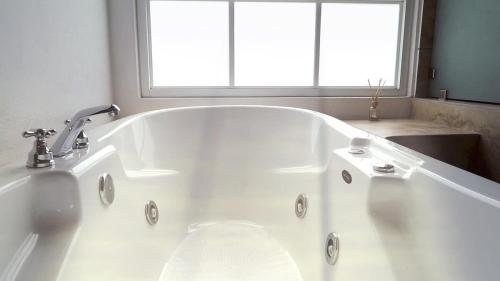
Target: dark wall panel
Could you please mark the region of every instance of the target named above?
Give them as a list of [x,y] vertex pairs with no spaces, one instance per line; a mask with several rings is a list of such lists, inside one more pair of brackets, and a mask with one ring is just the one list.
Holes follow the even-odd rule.
[[454,99],[496,103],[500,103],[500,0],[438,0],[437,6],[436,23],[432,61],[433,66],[437,68],[437,78],[431,82],[430,92],[432,96],[437,97],[440,89],[449,89],[448,97]]

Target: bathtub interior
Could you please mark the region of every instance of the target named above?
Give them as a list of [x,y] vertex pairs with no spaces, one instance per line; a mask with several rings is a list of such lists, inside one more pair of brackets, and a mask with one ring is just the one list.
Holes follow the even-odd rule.
[[[422,168],[422,162],[435,161],[391,147],[386,142],[374,141],[365,157],[346,153],[354,133],[339,121],[306,111],[275,108],[223,107],[173,110],[145,114],[101,127],[89,133],[93,141],[90,153],[66,170],[35,174],[1,193],[2,210],[13,210],[17,201],[26,204],[16,207],[33,210],[20,216],[1,214],[2,225],[13,225],[12,231],[2,232],[1,247],[12,245],[0,254],[1,280],[301,280],[478,280],[494,280],[499,267],[498,254],[500,247],[491,243],[500,229],[500,224],[485,218],[497,218],[500,209],[496,200],[441,178]],[[115,201],[107,207],[100,201],[97,186],[99,176],[106,172],[114,178]],[[339,232],[341,243],[340,257],[334,266],[327,264],[325,257],[325,239],[330,232]],[[368,165],[371,158],[390,159],[398,166],[396,176],[374,174]],[[150,226],[144,216],[144,204],[153,199],[159,208],[159,222]],[[308,209],[304,219],[295,216],[294,203],[300,193],[308,197]],[[345,182],[341,175],[344,170],[350,172],[352,183]]]
[[333,147],[331,131],[321,128],[326,126],[324,121],[316,115],[282,109],[276,109],[243,107],[239,109],[212,110],[207,108],[174,111],[146,116],[137,122],[133,122],[128,130],[112,135],[113,143],[120,143],[116,146],[120,154],[126,156],[122,159],[124,167],[132,169],[175,169],[200,173],[204,172],[216,175],[224,170],[244,174],[248,171],[265,170],[287,167],[298,167],[310,165],[326,165],[324,157]]
[[[269,245],[274,254],[260,256],[274,256],[278,259],[267,263],[275,265],[277,270],[280,264],[289,264],[287,272],[297,272],[297,264],[303,265],[297,280],[310,276],[307,280],[317,279],[322,274],[324,257],[323,247],[325,236],[321,227],[324,222],[317,207],[308,209],[308,220],[300,220],[294,214],[294,201],[299,194],[306,193],[311,204],[321,201],[320,193],[326,183],[324,176],[328,170],[334,135],[322,119],[307,112],[285,110],[245,108],[218,110],[208,108],[149,115],[130,124],[104,141],[113,144],[122,166],[125,180],[119,184],[135,189],[143,198],[139,203],[152,199],[160,206],[162,220],[168,220],[167,232],[173,236],[167,243],[172,243],[168,252],[174,251],[184,239],[192,239],[185,235],[191,225],[199,223],[216,224],[207,230],[232,232],[240,228],[240,238],[236,239],[243,248],[238,250],[246,253],[244,241],[253,228],[256,240],[249,248],[257,249]],[[249,260],[245,260],[247,280],[296,280],[288,277],[264,276],[254,272],[256,268],[267,269],[265,265],[248,267]],[[224,261],[224,256],[215,254],[206,257],[206,260]],[[304,243],[288,238],[294,232]],[[339,142],[348,142],[348,138],[338,133]],[[292,251],[302,254],[285,260]],[[278,249],[271,244],[283,249],[281,255],[272,250]],[[207,278],[207,272],[202,272],[198,278]],[[234,259],[235,255],[228,253],[226,258]],[[297,225],[296,230],[283,225]],[[227,280],[235,280],[226,275]],[[179,279],[184,280],[203,280],[199,279]]]

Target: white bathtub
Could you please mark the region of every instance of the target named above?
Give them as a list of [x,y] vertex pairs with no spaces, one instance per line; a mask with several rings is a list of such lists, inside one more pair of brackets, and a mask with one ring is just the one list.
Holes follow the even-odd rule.
[[[125,118],[89,131],[91,142],[89,151],[76,154],[73,159],[57,160],[55,169],[19,169],[0,184],[0,280],[62,280],[75,281],[118,280],[220,281],[229,280],[279,281],[366,280],[500,280],[500,185],[491,182],[353,128],[334,118],[310,111],[290,108],[247,106],[181,108],[149,112]],[[115,195],[112,205],[104,205],[98,191],[98,177],[106,172],[114,179]],[[325,247],[327,235],[336,232],[340,239],[340,251],[335,265],[327,264]],[[145,218],[145,203],[154,200],[159,208],[159,221],[151,226]],[[296,217],[295,200],[300,193],[309,198],[305,218]],[[373,172],[373,162],[393,163],[396,173],[384,174]],[[363,155],[348,153],[353,138],[357,142],[371,140]],[[342,177],[343,170],[351,175],[352,183],[348,184]]]

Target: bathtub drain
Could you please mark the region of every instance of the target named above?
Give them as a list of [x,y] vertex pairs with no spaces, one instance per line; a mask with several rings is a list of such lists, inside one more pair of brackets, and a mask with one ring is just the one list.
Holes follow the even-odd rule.
[[307,198],[305,194],[300,194],[297,198],[295,202],[295,212],[297,217],[300,218],[304,218],[307,212],[308,203]]

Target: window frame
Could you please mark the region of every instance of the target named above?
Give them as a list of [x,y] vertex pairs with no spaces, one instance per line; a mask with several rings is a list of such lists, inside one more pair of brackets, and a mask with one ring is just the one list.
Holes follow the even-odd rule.
[[[412,73],[412,36],[414,8],[410,0],[286,0],[190,0],[194,1],[215,1],[228,2],[229,28],[229,86],[153,86],[152,76],[150,10],[149,1],[169,1],[167,0],[136,0],[137,45],[138,53],[140,91],[142,98],[167,97],[178,98],[211,97],[369,97],[373,92],[369,87],[357,86],[319,86],[319,69],[321,26],[321,11],[322,3],[383,4],[399,4],[400,8],[399,18],[398,45],[397,49],[395,86],[384,86],[383,97],[395,97],[408,96],[409,86],[411,86]],[[313,86],[234,86],[234,2],[285,2],[316,3],[314,55],[314,70]]]

